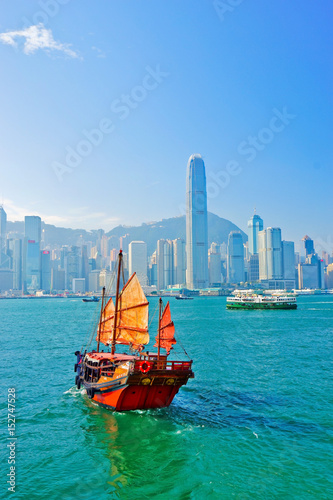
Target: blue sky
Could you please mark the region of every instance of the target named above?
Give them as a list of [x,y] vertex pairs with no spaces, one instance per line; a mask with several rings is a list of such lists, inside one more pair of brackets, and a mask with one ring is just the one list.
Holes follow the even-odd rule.
[[1,78],[0,83],[1,114],[0,119],[0,191],[9,220],[22,219],[25,214],[38,214],[47,222],[62,226],[109,229],[121,223],[130,225],[179,215],[184,212],[186,164],[191,153],[200,153],[204,158],[209,188],[207,209],[234,222],[244,230],[255,205],[266,226],[281,226],[283,238],[298,241],[306,234],[327,242],[332,240],[332,34],[333,8],[330,2],[227,0],[218,2],[202,0],[163,0],[101,1],[72,0],[18,1],[3,4],[0,25]]

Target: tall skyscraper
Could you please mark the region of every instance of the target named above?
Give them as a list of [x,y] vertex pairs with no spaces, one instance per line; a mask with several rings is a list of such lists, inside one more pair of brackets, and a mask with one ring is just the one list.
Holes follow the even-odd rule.
[[25,216],[25,238],[28,240],[32,240],[36,243],[40,243],[41,239],[41,218],[38,216]]
[[267,245],[266,230],[263,230],[258,232],[258,244],[259,266],[259,279],[262,280],[267,280],[268,275],[267,268]]
[[41,231],[41,218],[38,216],[25,216],[25,236],[24,241],[23,264],[23,276],[24,290],[26,291],[33,292],[41,288],[41,258],[40,253]]
[[168,286],[173,284],[173,244],[171,240],[166,240],[162,239],[157,241],[156,266],[157,264],[157,289],[159,290],[166,289]]
[[227,268],[227,277],[228,283],[238,283],[243,282],[245,278],[244,271],[244,250],[243,239],[241,233],[236,231],[232,231],[229,235],[228,240]]
[[259,231],[258,236],[259,264],[259,276],[260,280],[274,279],[273,280],[283,279],[283,266],[282,253],[281,228],[272,228],[270,227],[265,230]]
[[250,219],[248,222],[248,246],[249,254],[251,255],[258,254],[258,232],[263,230],[263,221],[258,214],[254,214]]
[[283,279],[282,254],[281,228],[267,228],[267,263],[268,279]]
[[51,289],[51,268],[50,251],[46,250],[42,250],[44,251],[41,251],[41,287],[43,291],[49,292]]
[[284,279],[288,279],[295,280],[295,257],[294,242],[290,241],[282,241],[282,250],[283,272],[283,277]]
[[307,257],[315,253],[314,247],[314,243],[312,239],[307,235],[305,235],[302,240],[304,243],[306,257]]
[[194,154],[189,159],[187,167],[186,210],[186,256],[187,260],[186,279],[187,287],[191,289],[204,288],[208,287],[209,278],[208,275],[208,235],[207,212],[207,198],[206,183],[205,166],[201,156],[198,154]]
[[184,240],[180,238],[173,240],[173,284],[177,284],[182,285],[185,283],[186,277],[186,249]]
[[0,204],[0,267],[4,262],[5,258],[6,240],[6,231],[7,219],[7,215],[3,207]]
[[11,263],[11,268],[13,271],[13,290],[21,290],[22,288],[22,239],[8,239],[8,249],[7,253],[10,257]]
[[220,286],[222,278],[221,271],[222,268],[221,263],[221,255],[219,245],[212,243],[209,253],[209,280],[210,286]]
[[129,245],[128,263],[129,269],[129,276],[131,276],[135,271],[142,286],[146,286],[148,283],[147,269],[148,265],[147,252],[147,244],[142,241],[132,241]]

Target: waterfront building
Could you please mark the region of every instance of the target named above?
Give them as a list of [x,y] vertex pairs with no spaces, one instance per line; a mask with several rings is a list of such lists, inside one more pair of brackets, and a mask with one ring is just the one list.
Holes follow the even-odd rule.
[[250,255],[258,254],[259,250],[258,249],[258,233],[263,230],[263,221],[260,217],[260,216],[255,213],[250,219],[248,222],[248,251]]
[[34,240],[25,240],[25,248],[24,271],[24,290],[30,293],[40,289],[41,285],[41,276],[40,269],[41,271],[40,258],[40,247],[39,242],[35,242]]
[[89,273],[89,292],[91,292],[95,293],[100,291],[100,270],[94,270],[90,272]]
[[281,228],[273,228],[269,227],[266,232],[267,242],[267,267],[268,279],[272,279],[277,280],[283,278],[282,254]]
[[229,233],[228,242],[227,267],[227,279],[228,283],[238,283],[243,282],[245,278],[244,269],[244,248],[242,234],[238,231],[233,231]]
[[172,284],[185,284],[186,278],[186,245],[184,239],[178,238],[172,241],[173,247],[173,275]]
[[219,246],[212,244],[208,259],[209,265],[209,286],[217,287],[221,286],[222,279],[221,270],[221,254],[219,250]]
[[186,281],[188,289],[194,289],[207,288],[209,279],[208,272],[208,235],[207,212],[207,197],[205,167],[202,157],[198,154],[194,154],[189,159],[187,167],[186,207],[186,256],[187,260],[186,277]]
[[52,268],[51,271],[51,290],[54,291],[61,292],[65,291],[66,287],[65,284],[65,270],[60,268]]
[[41,260],[40,253],[41,231],[41,218],[38,216],[25,216],[24,233],[25,235],[24,240],[23,263],[23,285],[24,291],[28,291],[30,293],[40,289],[41,285]]
[[85,282],[85,278],[73,278],[72,283],[72,290],[74,294],[78,293],[82,294],[85,293],[85,289],[86,287]]
[[318,271],[318,265],[314,264],[303,264],[298,265],[299,288],[302,289],[306,288],[315,289],[319,288]]
[[173,248],[171,240],[166,240],[162,239],[157,241],[157,252],[156,256],[157,276],[157,289],[162,290],[173,284],[172,282],[173,258]]
[[258,236],[259,269],[259,280],[281,280],[283,276],[282,251],[281,228],[272,228],[270,227],[265,230],[259,231]]
[[22,290],[22,239],[8,239],[7,242],[7,254],[10,258],[10,267],[13,272],[13,290]]
[[294,280],[295,278],[295,257],[294,242],[290,241],[287,241],[283,240],[282,243],[282,251],[283,273],[283,278],[286,279]]
[[247,262],[247,268],[248,272],[247,281],[251,283],[253,283],[259,281],[259,254],[251,254],[253,255],[249,255],[249,258]]
[[298,269],[299,287],[300,289],[304,288],[321,289],[325,288],[324,261],[319,258],[317,254],[309,254],[307,258],[305,263],[298,265]]
[[4,293],[5,292],[13,289],[13,271],[9,269],[0,269],[0,293]]
[[142,287],[148,285],[147,266],[148,262],[147,255],[147,244],[142,241],[133,241],[129,245],[128,262],[128,266],[129,276],[131,276],[135,271]]
[[156,285],[157,290],[163,290],[175,284],[184,285],[186,277],[186,264],[185,243],[183,239],[179,238],[174,240],[166,240],[162,239],[157,241],[157,248],[153,263],[151,260],[151,269],[153,273],[150,283],[152,285]]
[[6,237],[7,219],[7,215],[2,205],[0,205],[0,266],[1,268],[4,264],[5,259],[6,260],[5,252],[6,246]]
[[[89,265],[88,253],[88,249],[87,245],[82,245],[81,247],[80,268],[80,277],[85,279],[85,286],[88,288]],[[89,290],[84,290],[87,291]]]
[[46,250],[42,250],[44,251],[41,251],[41,289],[47,292],[51,291],[51,268],[50,251]]
[[66,289],[71,290],[72,288],[72,282],[74,278],[80,278],[80,248],[77,246],[71,246],[66,255],[64,261],[64,265],[66,276]]
[[329,264],[327,267],[326,280],[326,288],[329,289],[333,289],[333,264]]

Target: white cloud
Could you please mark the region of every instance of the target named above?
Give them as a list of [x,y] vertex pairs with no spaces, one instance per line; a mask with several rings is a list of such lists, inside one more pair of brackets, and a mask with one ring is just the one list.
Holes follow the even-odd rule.
[[24,217],[28,215],[38,215],[47,224],[51,224],[60,227],[79,228],[88,230],[102,228],[108,231],[117,225],[122,221],[117,217],[110,217],[106,212],[93,212],[87,207],[79,207],[76,209],[69,209],[66,216],[47,214],[39,210],[29,208],[16,205],[11,199],[3,199],[3,206],[7,214],[7,219],[10,221],[15,221],[24,220]]
[[3,33],[0,33],[0,41],[5,44],[10,45],[14,47],[18,47],[18,43],[17,39],[24,39],[23,44],[23,52],[28,55],[32,54],[40,49],[47,52],[54,51],[60,51],[72,58],[80,58],[79,54],[70,48],[70,45],[61,43],[54,40],[52,32],[50,29],[46,29],[42,23],[32,26],[20,31],[15,31]]
[[97,52],[97,57],[100,58],[106,58],[106,56],[105,52],[104,52],[100,49],[97,47],[93,46],[91,47],[93,51]]

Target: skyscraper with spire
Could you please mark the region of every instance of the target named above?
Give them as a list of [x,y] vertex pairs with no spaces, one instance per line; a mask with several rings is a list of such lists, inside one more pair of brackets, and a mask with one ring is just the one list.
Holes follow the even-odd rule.
[[207,212],[207,197],[205,167],[202,157],[198,153],[190,156],[187,166],[186,210],[186,256],[187,260],[186,279],[187,288],[194,289],[205,288],[209,285],[208,270],[208,235]]
[[256,209],[254,214],[248,222],[248,230],[249,228],[248,234],[249,254],[252,255],[258,254],[258,232],[263,230],[263,221],[260,217],[260,216],[256,214]]

